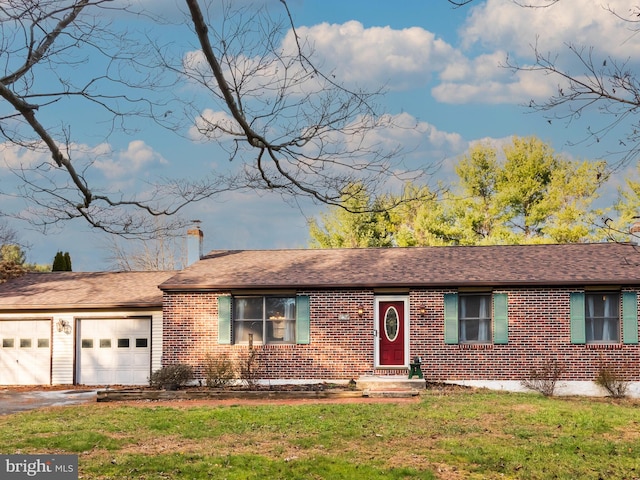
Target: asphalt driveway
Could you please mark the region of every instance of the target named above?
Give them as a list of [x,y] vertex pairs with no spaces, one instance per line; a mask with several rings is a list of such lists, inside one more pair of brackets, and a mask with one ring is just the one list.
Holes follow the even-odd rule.
[[44,407],[59,406],[96,402],[96,390],[87,389],[85,390],[35,390],[13,389],[0,389],[0,415],[4,415],[23,411],[36,409]]

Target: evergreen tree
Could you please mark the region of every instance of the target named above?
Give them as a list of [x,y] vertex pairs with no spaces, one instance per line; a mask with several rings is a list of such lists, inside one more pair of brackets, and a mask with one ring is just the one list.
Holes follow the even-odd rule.
[[[408,185],[400,198],[389,197],[384,203],[376,203],[362,185],[354,184],[346,189],[343,204],[365,213],[355,214],[344,208],[332,207],[317,220],[310,221],[311,247],[336,248],[395,246],[519,244],[538,243],[572,243],[602,240],[603,232],[595,228],[595,219],[603,213],[591,206],[602,184],[607,178],[606,162],[602,161],[586,161],[572,160],[555,153],[551,147],[536,137],[515,138],[500,151],[492,144],[480,144],[473,146],[454,168],[458,178],[449,189],[439,188],[440,193],[432,192],[426,187]],[[629,198],[639,199],[640,184],[628,181]],[[626,208],[626,219],[639,210],[637,201]],[[622,201],[617,207],[620,211],[624,205]]]
[[58,251],[55,256],[53,262],[52,271],[71,271],[71,261],[69,253],[67,252]]
[[63,258],[64,256],[65,267],[65,271],[72,271],[72,265],[70,255],[68,252],[65,252]]

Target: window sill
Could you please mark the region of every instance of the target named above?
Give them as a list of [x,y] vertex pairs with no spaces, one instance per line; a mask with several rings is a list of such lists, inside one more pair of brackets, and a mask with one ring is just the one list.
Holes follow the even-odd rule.
[[584,345],[587,349],[600,350],[613,350],[622,349],[622,344],[620,343],[612,343],[608,344],[602,343],[589,343]]
[[493,349],[493,344],[470,343],[469,343],[463,343],[458,345],[460,350],[484,350]]

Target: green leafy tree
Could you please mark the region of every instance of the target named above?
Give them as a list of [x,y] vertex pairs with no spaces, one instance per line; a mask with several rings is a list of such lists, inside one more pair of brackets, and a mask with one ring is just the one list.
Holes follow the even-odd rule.
[[[534,137],[515,138],[500,151],[491,144],[477,144],[461,159],[454,169],[459,178],[450,191],[440,188],[440,194],[432,193],[425,187],[408,185],[401,196],[377,203],[371,199],[365,189],[354,186],[345,202],[358,211],[367,210],[372,213],[353,214],[343,209],[334,209],[321,215],[322,227],[314,221],[309,226],[314,245],[327,248],[379,246],[470,245],[542,243],[570,243],[600,240],[604,236],[595,226],[595,218],[603,213],[591,207],[598,194],[598,190],[606,179],[606,163],[571,160],[556,154],[549,145]],[[386,207],[388,212],[383,215],[375,212]]]
[[347,248],[370,247],[388,247],[393,246],[393,239],[391,218],[383,199],[372,200],[370,194],[362,184],[356,183],[345,188],[342,195],[342,203],[345,207],[330,206],[328,212],[320,214],[320,222],[314,219],[309,222],[309,229],[311,240],[310,247],[315,248]]
[[[608,238],[614,241],[624,242],[630,240],[630,227],[639,220],[640,210],[640,181],[636,178],[629,177],[625,179],[625,185],[618,188],[618,198],[616,203],[613,208],[612,216],[616,218],[606,217],[602,225],[603,229],[607,234]],[[639,233],[636,231],[634,240],[637,244]],[[640,163],[637,167],[637,172],[640,173]]]
[[500,154],[495,147],[484,145],[475,146],[459,163],[456,169],[459,179],[458,188],[450,197],[451,207],[461,231],[460,244],[469,244],[570,243],[597,240],[601,238],[595,230],[593,219],[599,212],[592,208],[593,201],[598,197],[598,190],[606,178],[606,162],[578,161],[570,160],[556,154],[550,146],[535,137],[514,137],[511,143],[505,146]]
[[[457,243],[459,233],[450,216],[445,210],[443,202],[439,201],[438,194],[425,187],[420,187],[410,184],[404,187],[402,201],[390,202],[399,205],[389,211],[390,218],[392,225],[386,228],[394,233],[394,244],[401,247],[432,245],[448,245],[452,243]],[[415,198],[422,198],[422,201],[416,201]]]
[[13,244],[5,244],[0,247],[0,257],[1,261],[13,263],[19,265],[24,265],[26,258],[26,254],[20,246]]
[[13,244],[4,244],[0,246],[0,284],[11,278],[21,275],[27,271],[27,267],[25,264],[25,253],[20,246]]
[[502,170],[497,157],[497,149],[487,144],[478,144],[471,148],[468,154],[462,158],[456,166],[455,171],[459,178],[456,190],[448,193],[444,201],[449,212],[449,216],[454,224],[457,232],[457,243],[464,245],[472,245],[490,243],[499,243],[498,239],[508,240],[509,232],[505,227],[505,214],[503,206],[498,200],[500,176]]

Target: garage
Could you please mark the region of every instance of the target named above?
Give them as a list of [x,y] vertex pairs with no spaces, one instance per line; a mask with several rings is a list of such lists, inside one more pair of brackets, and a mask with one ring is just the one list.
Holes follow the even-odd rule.
[[51,320],[2,320],[0,324],[0,385],[39,385],[51,383]]
[[101,318],[81,319],[77,320],[77,384],[92,385],[143,385],[148,383],[151,367],[151,317],[136,317],[134,318]]

